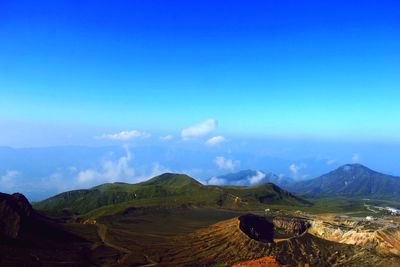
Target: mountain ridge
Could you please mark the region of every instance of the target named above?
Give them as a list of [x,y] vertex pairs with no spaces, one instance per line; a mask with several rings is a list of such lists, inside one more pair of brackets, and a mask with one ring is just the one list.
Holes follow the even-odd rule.
[[268,203],[273,204],[310,205],[310,203],[271,183],[266,183],[251,187],[241,186],[224,186],[204,185],[188,175],[182,174],[166,173],[161,175],[154,177],[147,181],[135,184],[115,183],[104,184],[88,189],[68,191],[54,196],[34,204],[35,208],[54,214],[60,215],[64,214],[70,216],[92,212],[97,209],[107,209],[108,212],[117,206],[122,209],[137,205],[147,206],[150,205],[186,205],[209,206],[230,208],[237,209],[261,205]]
[[361,164],[357,163],[358,164],[345,164],[330,172],[309,180],[296,182],[287,189],[300,193],[305,193],[314,196],[334,196],[357,197],[385,198],[389,199],[399,197],[400,195],[400,177],[384,174],[371,169]]

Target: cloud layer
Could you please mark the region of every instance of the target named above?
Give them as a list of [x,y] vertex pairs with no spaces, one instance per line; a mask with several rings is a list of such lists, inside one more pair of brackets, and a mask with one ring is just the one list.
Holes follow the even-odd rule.
[[237,160],[227,159],[222,156],[217,156],[214,160],[214,162],[217,166],[218,168],[231,171],[240,166],[240,161]]
[[130,160],[131,162],[132,157],[130,152],[128,148],[126,148],[126,155],[121,157],[116,161],[108,160],[104,162],[99,170],[95,169],[87,169],[79,172],[77,178],[77,182],[80,184],[93,184],[107,182],[112,182],[124,180],[134,177],[134,170],[129,165]]
[[160,140],[165,141],[171,141],[174,137],[171,135],[164,135],[166,136],[162,136],[161,135]]
[[289,166],[289,169],[292,174],[293,178],[299,178],[300,176],[300,172],[301,170],[306,168],[307,167],[304,163],[298,164],[297,164],[294,163]]
[[222,185],[226,184],[226,180],[222,178],[217,177],[214,177],[210,178],[207,182],[207,184],[212,185]]
[[6,173],[2,176],[0,176],[0,185],[1,191],[5,191],[10,192],[15,189],[14,188],[16,183],[16,180],[15,180],[19,175],[20,174],[18,171],[12,170],[8,170],[10,171],[6,171]]
[[252,185],[260,183],[266,176],[266,174],[260,171],[257,171],[255,175],[248,178],[250,184]]
[[184,129],[181,132],[181,136],[183,140],[187,140],[191,138],[197,137],[204,136],[210,133],[216,129],[218,124],[216,119],[211,118],[204,121]]
[[136,130],[132,130],[128,131],[122,131],[117,133],[109,134],[104,134],[99,138],[104,139],[120,141],[126,141],[141,137],[144,138],[146,138],[150,136],[150,134]]
[[211,146],[213,146],[226,141],[226,139],[222,136],[215,136],[210,138],[206,141],[206,145]]
[[207,184],[214,185],[224,185],[228,184],[235,185],[239,185],[243,186],[250,185],[255,185],[260,183],[266,177],[266,173],[260,171],[256,171],[254,175],[249,175],[245,177],[241,177],[240,179],[230,179],[228,180],[222,177],[214,177],[210,178],[207,182]]

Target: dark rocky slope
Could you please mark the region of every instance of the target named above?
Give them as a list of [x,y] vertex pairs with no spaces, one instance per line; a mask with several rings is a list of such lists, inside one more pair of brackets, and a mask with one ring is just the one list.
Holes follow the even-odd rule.
[[0,266],[93,266],[92,252],[90,250],[90,242],[68,231],[59,223],[36,212],[25,197],[21,194],[17,193],[11,195],[0,193]]

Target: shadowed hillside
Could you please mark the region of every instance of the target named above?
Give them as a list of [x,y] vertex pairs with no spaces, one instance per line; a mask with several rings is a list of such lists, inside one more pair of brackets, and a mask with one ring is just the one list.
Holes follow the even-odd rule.
[[61,224],[38,213],[33,209],[27,200],[23,195],[16,193],[11,195],[0,193],[0,266],[89,266],[93,265],[92,253],[90,249],[90,241],[68,231]]

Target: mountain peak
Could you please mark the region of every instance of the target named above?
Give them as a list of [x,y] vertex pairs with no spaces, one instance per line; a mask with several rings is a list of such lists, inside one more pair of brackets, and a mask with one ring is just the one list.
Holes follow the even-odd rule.
[[185,174],[169,173],[164,173],[160,175],[155,177],[154,177],[149,180],[140,184],[145,185],[160,185],[165,186],[180,187],[188,185],[191,185],[202,186],[202,184],[193,178]]
[[357,164],[347,164],[340,167],[333,171],[313,179],[296,183],[292,189],[297,192],[309,193],[316,195],[320,195],[356,197],[394,198],[400,197],[400,178],[375,171],[361,164],[355,163]]
[[365,166],[359,163],[348,163],[350,164],[341,165],[343,166],[339,167],[339,169],[341,168],[345,169],[343,168],[355,168],[370,169]]
[[356,174],[355,173],[361,174],[366,173],[376,173],[376,172],[365,166],[361,164],[357,163],[353,163],[351,164],[347,164],[343,165],[337,169],[332,172],[344,172]]

